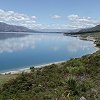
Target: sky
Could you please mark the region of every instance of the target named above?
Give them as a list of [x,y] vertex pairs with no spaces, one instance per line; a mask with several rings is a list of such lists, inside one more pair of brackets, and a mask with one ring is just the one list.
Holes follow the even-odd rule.
[[25,26],[26,27],[34,29],[75,29],[79,28],[92,27],[96,25],[100,24],[100,17],[99,19],[100,13],[99,14],[100,8],[100,0],[0,0],[0,22],[4,22],[9,24]]

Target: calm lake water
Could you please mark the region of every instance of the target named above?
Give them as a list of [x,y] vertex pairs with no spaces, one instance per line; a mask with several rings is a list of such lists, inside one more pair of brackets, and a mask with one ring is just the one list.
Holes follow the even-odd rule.
[[9,34],[5,33],[1,34],[0,32],[0,72],[10,71],[11,70],[15,70],[27,67],[27,66],[34,65],[34,66],[43,64],[47,64],[49,63],[61,61],[70,59],[71,58],[80,57],[83,55],[89,54],[95,52],[97,49],[93,43],[92,41],[87,41],[81,40],[77,37],[64,36],[63,34],[56,34],[58,33],[52,34],[43,34],[33,33],[33,35],[26,35],[10,33]]

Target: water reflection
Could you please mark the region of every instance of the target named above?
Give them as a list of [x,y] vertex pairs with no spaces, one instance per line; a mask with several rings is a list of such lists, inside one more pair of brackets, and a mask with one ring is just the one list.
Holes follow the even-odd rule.
[[11,38],[3,40],[0,40],[0,53],[7,52],[12,52],[24,49],[29,48],[34,48],[35,46],[34,47],[35,42],[34,44],[35,40],[39,40],[33,37],[28,35],[29,36],[18,38]]
[[90,50],[93,46],[94,48],[94,46],[93,42],[80,40],[79,38],[75,37],[71,37],[59,35],[48,35],[44,34],[40,35],[41,34],[37,35],[36,34],[34,35],[28,35],[21,37],[20,38],[21,34],[18,38],[18,34],[17,37],[12,38],[2,39],[0,41],[0,53],[7,52],[13,52],[28,49],[26,48],[35,49],[35,47],[37,47],[37,49],[40,44],[42,45],[40,49],[43,47],[47,47],[44,49],[47,49],[53,51],[57,51],[65,49],[66,50],[69,52],[73,52],[74,53],[78,51],[79,50],[87,50],[85,49]]

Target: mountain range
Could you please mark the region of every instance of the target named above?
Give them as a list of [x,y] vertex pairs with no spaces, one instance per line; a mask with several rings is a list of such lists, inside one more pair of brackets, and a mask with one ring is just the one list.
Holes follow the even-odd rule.
[[[94,27],[91,28],[77,29],[77,30],[66,30],[66,29],[64,29],[62,30],[62,29],[49,29],[49,30],[45,29],[44,30],[39,30],[39,31],[36,30],[33,30],[23,26],[11,25],[2,22],[0,22],[0,32],[35,32],[36,34],[37,32],[42,32],[42,33],[45,32],[46,33],[46,32],[65,32],[65,34],[81,34],[81,33],[100,32],[100,24]],[[66,31],[66,32],[65,32]]]
[[26,27],[21,26],[11,25],[1,22],[0,23],[0,32],[37,32],[37,31],[30,29]]
[[87,33],[100,32],[100,24],[98,25],[97,25],[94,27],[81,29],[78,31],[67,32],[64,34],[78,34]]
[[11,25],[7,24],[3,22],[0,22],[0,32],[28,32],[41,33],[58,33],[58,32],[60,33],[63,32],[61,33],[68,32],[70,31],[66,29],[41,29],[33,30],[23,26]]
[[81,29],[79,32],[83,33],[92,32],[100,32],[100,24],[94,27],[85,29]]

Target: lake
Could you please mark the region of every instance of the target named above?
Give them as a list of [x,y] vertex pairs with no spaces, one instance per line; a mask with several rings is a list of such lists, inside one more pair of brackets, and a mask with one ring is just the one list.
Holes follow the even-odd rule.
[[34,66],[51,63],[55,62],[64,61],[72,58],[81,57],[81,56],[95,52],[98,49],[94,46],[96,45],[91,41],[80,40],[79,37],[64,36],[63,34],[51,33],[35,33],[28,35],[23,34],[19,33],[18,34],[12,33],[0,33],[0,72],[3,72],[12,70],[16,70],[20,69],[25,68],[32,65]]

